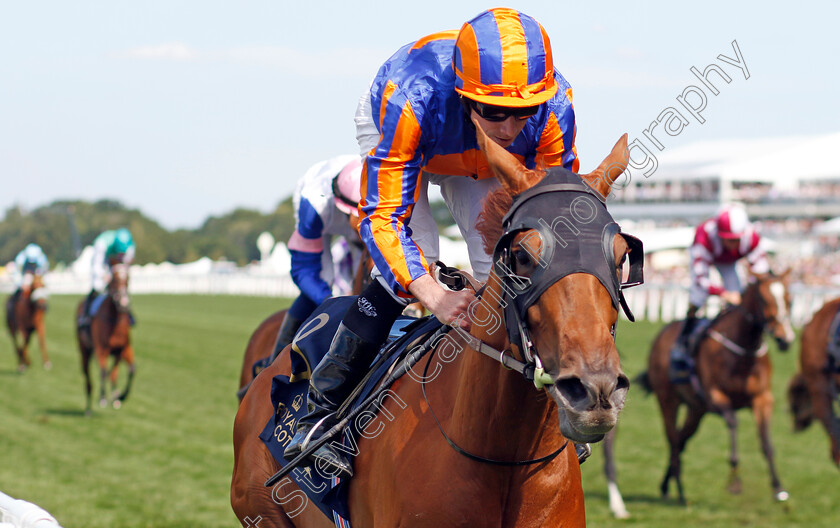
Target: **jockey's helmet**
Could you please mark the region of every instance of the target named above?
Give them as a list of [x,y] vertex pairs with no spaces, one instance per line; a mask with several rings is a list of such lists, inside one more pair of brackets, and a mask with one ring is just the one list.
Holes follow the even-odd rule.
[[750,224],[748,216],[743,206],[739,204],[724,204],[718,211],[716,215],[716,223],[718,235],[724,239],[739,239],[747,230]]
[[109,249],[109,255],[118,254],[124,254],[133,244],[133,239],[129,230],[125,228],[120,228],[115,231],[114,240]]
[[30,262],[34,262],[38,260],[43,253],[40,247],[37,244],[31,243],[24,248],[24,253],[26,260]]
[[555,80],[551,47],[548,35],[542,26],[533,18],[516,10],[505,8],[494,8],[483,12],[463,25],[456,38],[453,63],[456,76],[455,85],[456,92],[473,102],[487,105],[516,108],[534,107],[547,101],[557,92],[558,86]]
[[333,185],[334,201],[337,208],[346,214],[358,216],[358,204],[361,199],[361,176],[362,168],[361,159],[355,158],[346,165],[336,177],[333,181]]

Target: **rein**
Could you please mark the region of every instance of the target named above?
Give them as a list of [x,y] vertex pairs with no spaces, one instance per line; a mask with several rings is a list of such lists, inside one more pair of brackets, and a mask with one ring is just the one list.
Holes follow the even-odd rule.
[[[522,466],[540,463],[550,461],[564,451],[570,441],[567,439],[562,446],[555,451],[547,455],[534,459],[515,461],[504,461],[487,458],[472,453],[460,447],[447,435],[432,408],[426,390],[426,384],[421,382],[421,390],[429,410],[442,435],[449,445],[458,453],[470,459],[483,463],[500,466]],[[432,350],[428,357],[423,373],[423,377],[426,377],[431,360],[437,350]],[[509,356],[504,356],[504,352],[501,352],[502,357],[506,357],[511,361],[525,366],[525,364],[520,362]],[[496,352],[499,352],[480,341],[478,341],[486,347]],[[500,360],[503,365],[507,366],[504,361]]]
[[762,357],[767,354],[768,350],[767,344],[763,342],[759,348],[755,350],[748,350],[727,338],[722,334],[715,330],[709,330],[708,335],[714,340],[721,344],[731,352],[742,357]]

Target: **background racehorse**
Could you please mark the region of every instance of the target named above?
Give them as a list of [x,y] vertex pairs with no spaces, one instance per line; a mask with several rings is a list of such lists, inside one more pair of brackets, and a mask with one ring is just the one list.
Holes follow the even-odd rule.
[[23,372],[31,364],[28,353],[28,345],[33,331],[37,333],[39,348],[41,353],[43,365],[46,370],[51,369],[51,364],[48,354],[45,333],[45,315],[47,307],[47,300],[45,296],[39,296],[37,292],[43,292],[43,280],[41,276],[27,271],[18,296],[12,295],[6,302],[6,316],[7,324],[18,361],[18,371]]
[[[118,409],[126,399],[130,391],[135,372],[134,352],[130,337],[131,319],[129,308],[128,281],[128,266],[120,263],[111,266],[111,277],[105,298],[91,319],[89,327],[77,326],[77,337],[81,354],[81,365],[86,384],[86,413],[91,414],[91,398],[92,386],[89,368],[90,358],[95,355],[100,371],[100,406],[105,407],[108,402],[105,389],[106,379],[110,376],[113,406]],[[121,393],[117,389],[118,364],[124,360],[128,365],[128,376],[125,388]],[[82,317],[85,304],[83,300],[77,308],[77,321]],[[113,358],[110,370],[108,370],[108,358]]]
[[[775,338],[782,350],[786,350],[794,338],[789,316],[790,298],[787,287],[788,271],[779,277],[768,274],[751,276],[751,282],[743,293],[741,305],[727,308],[712,322],[700,342],[695,355],[697,378],[689,384],[671,384],[668,371],[670,351],[681,327],[682,321],[672,322],[662,330],[653,343],[647,372],[640,375],[640,381],[657,396],[670,449],[669,465],[661,485],[662,496],[668,496],[670,478],[676,481],[680,502],[685,503],[681,477],[680,457],[688,441],[696,431],[703,416],[710,411],[722,414],[729,430],[731,446],[730,461],[731,470],[729,491],[738,494],[742,488],[737,466],[739,462],[736,440],[736,410],[747,407],[752,409],[757,423],[763,453],[768,464],[775,499],[782,502],[789,496],[781,485],[775,468],[773,448],[770,437],[770,420],[774,403],[770,383],[772,368],[763,340],[765,330]],[[683,405],[687,406],[687,414],[680,428],[677,423],[678,408]]]
[[834,339],[832,322],[840,309],[840,298],[826,303],[803,328],[801,336],[801,346],[798,371],[790,382],[788,393],[789,402],[794,416],[794,429],[799,432],[809,426],[815,416],[822,423],[829,435],[831,444],[830,456],[836,465],[840,466],[840,419],[837,407],[840,407],[840,363],[836,361],[832,364],[829,360],[828,348],[830,340]]
[[[417,365],[436,375],[422,383],[403,377],[390,388],[395,395],[364,428],[381,432],[374,439],[360,438],[349,493],[351,523],[360,526],[436,527],[457,525],[466,526],[584,526],[585,518],[579,463],[572,442],[597,442],[615,425],[630,383],[622,371],[611,332],[618,315],[610,292],[595,276],[585,272],[571,273],[540,290],[521,322],[530,329],[533,345],[549,376],[548,391],[535,392],[532,382],[474,350],[480,342],[524,361],[522,348],[508,342],[507,327],[518,323],[504,320],[502,280],[493,270],[479,302],[473,304],[471,336],[455,335],[456,354],[435,349]],[[279,468],[258,436],[274,412],[268,399],[273,376],[290,373],[289,346],[278,360],[258,375],[239,408],[234,427],[235,464],[231,488],[231,505],[245,527],[260,519],[260,527],[334,526],[316,507],[301,508],[300,492],[287,478],[270,488],[262,484]],[[477,126],[480,144],[506,191],[490,196],[485,205],[484,244],[491,249],[502,233],[501,218],[511,207],[510,194],[520,194],[541,180],[541,172],[527,170],[512,156],[486,138]],[[537,230],[528,229],[506,238],[504,251],[511,255],[512,272],[521,278],[535,274],[542,261],[532,260],[551,242],[532,236]],[[626,134],[606,161],[586,178],[604,197],[626,164]],[[624,236],[614,236],[594,244],[613,274],[619,270],[630,248]],[[504,463],[525,462],[553,453],[557,455],[539,463],[510,466],[480,463],[458,453],[444,441],[442,430],[464,450]]]

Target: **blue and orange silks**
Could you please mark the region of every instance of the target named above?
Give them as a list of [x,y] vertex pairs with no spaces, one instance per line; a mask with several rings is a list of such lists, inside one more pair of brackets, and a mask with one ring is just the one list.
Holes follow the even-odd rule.
[[[493,177],[484,155],[479,151],[473,126],[467,117],[455,89],[456,75],[453,65],[457,30],[435,34],[401,48],[381,67],[371,86],[371,110],[380,134],[379,142],[366,156],[362,176],[361,235],[383,277],[399,296],[409,297],[408,284],[428,272],[428,265],[420,249],[411,239],[410,218],[421,189],[419,181],[422,170],[434,174],[474,177],[478,179]],[[536,115],[529,119],[521,133],[507,149],[529,168],[561,166],[576,172],[579,165],[574,145],[575,121],[570,84],[558,73],[554,71],[554,79],[559,89],[540,108]]]

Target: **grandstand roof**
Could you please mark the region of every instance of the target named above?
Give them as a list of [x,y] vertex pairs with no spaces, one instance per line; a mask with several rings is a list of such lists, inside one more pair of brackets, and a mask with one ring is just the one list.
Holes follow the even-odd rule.
[[773,183],[780,188],[794,188],[798,182],[805,180],[840,180],[840,168],[833,153],[840,152],[840,132],[827,135],[756,139],[735,139],[702,141],[666,150],[657,156],[659,168],[653,176],[656,180],[705,179],[717,179],[728,181]]

